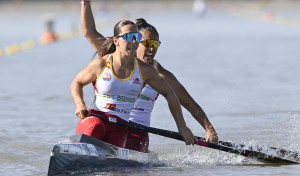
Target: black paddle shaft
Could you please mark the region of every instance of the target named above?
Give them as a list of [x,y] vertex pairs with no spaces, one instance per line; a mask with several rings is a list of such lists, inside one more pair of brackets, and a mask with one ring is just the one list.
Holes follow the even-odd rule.
[[[245,157],[250,157],[255,158],[260,161],[262,162],[269,163],[292,164],[300,164],[297,162],[293,161],[273,156],[270,156],[264,153],[257,151],[251,150],[251,147],[249,150],[244,148],[245,147],[239,148],[235,146],[230,147],[225,145],[221,144],[225,142],[218,143],[222,145],[220,145],[212,143],[205,142],[205,138],[200,137],[196,137],[203,143],[199,144],[196,145],[198,145],[227,152],[244,156]],[[121,126],[126,126],[137,130],[146,131],[150,133],[167,137],[178,140],[184,141],[184,140],[181,135],[177,132],[160,129],[132,123],[124,122],[112,117],[105,117],[95,114],[91,114],[89,115],[94,116],[100,118],[102,121],[107,122],[114,123]],[[84,112],[85,115],[89,113]]]

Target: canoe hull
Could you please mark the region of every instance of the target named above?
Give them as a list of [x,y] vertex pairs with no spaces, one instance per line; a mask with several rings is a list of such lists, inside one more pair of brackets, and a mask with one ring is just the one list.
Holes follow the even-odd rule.
[[49,176],[56,175],[66,175],[80,173],[84,173],[93,172],[99,170],[106,170],[113,167],[140,167],[153,164],[159,162],[157,154],[152,152],[146,153],[139,152],[126,149],[115,146],[85,135],[81,134],[82,135],[75,135],[70,137],[71,141],[65,141],[54,145],[53,150],[51,153],[49,166],[48,173]]

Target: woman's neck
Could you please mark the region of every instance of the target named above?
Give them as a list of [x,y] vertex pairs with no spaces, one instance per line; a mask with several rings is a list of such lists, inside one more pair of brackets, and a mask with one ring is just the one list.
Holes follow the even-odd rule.
[[126,56],[123,54],[119,52],[114,52],[112,55],[114,61],[114,65],[120,67],[126,68],[127,67],[131,67],[134,61],[134,57],[132,56]]
[[119,78],[124,79],[130,76],[133,70],[134,66],[134,57],[127,57],[121,54],[119,54],[116,52],[112,54],[111,62],[112,64],[112,69],[115,75]]

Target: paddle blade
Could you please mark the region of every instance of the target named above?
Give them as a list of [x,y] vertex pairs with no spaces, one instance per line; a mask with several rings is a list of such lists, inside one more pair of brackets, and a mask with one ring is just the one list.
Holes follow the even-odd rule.
[[283,153],[282,151],[278,149],[266,148],[265,150],[261,147],[256,147],[258,146],[252,147],[248,147],[244,145],[236,145],[231,147],[233,150],[230,152],[233,153],[239,154],[246,157],[248,157],[253,158],[259,161],[264,163],[275,164],[300,164],[299,161],[298,155],[295,155],[295,152],[292,153],[286,152]]

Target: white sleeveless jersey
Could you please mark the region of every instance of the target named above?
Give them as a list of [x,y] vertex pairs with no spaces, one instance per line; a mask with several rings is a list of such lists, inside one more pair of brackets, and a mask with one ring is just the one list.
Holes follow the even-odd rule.
[[128,78],[124,79],[117,78],[112,69],[112,55],[110,55],[106,62],[106,63],[100,74],[97,78],[93,83],[95,91],[95,98],[94,102],[91,107],[92,109],[108,113],[112,115],[115,115],[127,121],[128,121],[131,112],[134,106],[136,100],[142,88],[144,82],[137,59],[134,59],[134,66],[133,70],[131,74]]
[[[147,84],[142,90],[142,91],[138,97],[137,101],[135,103],[134,108],[131,113],[130,116],[129,120],[135,123],[141,124],[146,126],[150,126],[150,119],[151,113],[153,109],[155,101],[157,98],[159,94],[156,90],[154,90],[151,86]],[[154,63],[153,67],[157,70],[157,63],[154,59]]]

